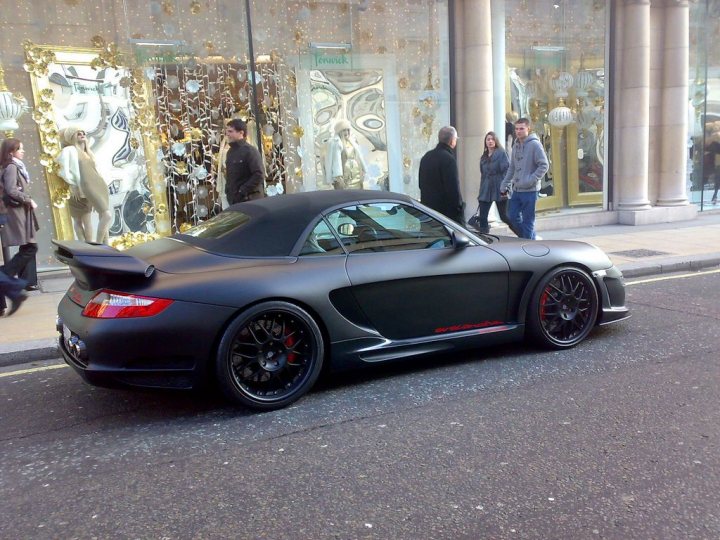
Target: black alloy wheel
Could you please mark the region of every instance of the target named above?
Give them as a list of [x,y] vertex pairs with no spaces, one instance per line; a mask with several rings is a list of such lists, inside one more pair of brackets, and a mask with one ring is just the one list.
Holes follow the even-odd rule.
[[528,326],[531,336],[542,345],[557,349],[563,349],[573,347],[583,340],[592,330],[596,322],[598,310],[598,294],[594,281],[585,271],[572,267],[561,267],[555,269],[542,278],[533,295],[528,314]]
[[253,409],[270,410],[285,407],[305,394],[315,383],[321,371],[324,357],[324,345],[320,329],[311,316],[298,306],[287,302],[274,301],[257,305],[244,312],[230,324],[220,343],[216,368],[218,381],[225,395],[233,401]]

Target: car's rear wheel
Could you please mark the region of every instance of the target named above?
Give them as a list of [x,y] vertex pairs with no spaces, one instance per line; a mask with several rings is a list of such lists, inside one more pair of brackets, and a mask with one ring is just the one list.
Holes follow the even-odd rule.
[[216,366],[217,379],[225,395],[235,402],[254,409],[269,410],[281,408],[290,404],[306,393],[313,385],[321,372],[324,356],[324,346],[322,334],[317,324],[306,311],[288,302],[274,301],[260,304],[248,309],[232,322],[221,339]]
[[534,292],[528,312],[528,329],[532,338],[541,345],[557,349],[572,348],[587,337],[595,325],[598,309],[598,293],[593,279],[583,270],[572,267],[558,267],[544,276]]

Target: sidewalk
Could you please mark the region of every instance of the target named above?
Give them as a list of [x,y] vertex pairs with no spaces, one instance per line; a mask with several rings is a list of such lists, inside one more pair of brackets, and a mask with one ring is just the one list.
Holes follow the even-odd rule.
[[[593,244],[604,250],[628,278],[681,271],[691,271],[720,265],[720,212],[705,212],[695,219],[690,221],[639,226],[609,225],[561,230],[542,230],[542,217],[538,223],[542,240],[578,240]],[[55,320],[57,306],[72,281],[68,272],[55,272],[39,275],[41,292],[33,292],[18,312],[11,317],[0,318],[0,366],[57,358]],[[497,226],[492,232],[506,235],[507,228]]]

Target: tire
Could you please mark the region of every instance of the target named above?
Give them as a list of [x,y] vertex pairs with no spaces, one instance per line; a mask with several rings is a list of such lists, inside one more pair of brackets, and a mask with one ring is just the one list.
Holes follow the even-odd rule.
[[528,310],[527,321],[530,337],[540,345],[554,349],[568,349],[580,343],[594,328],[598,312],[598,292],[592,277],[582,270],[567,266],[554,269],[543,277],[533,294]]
[[216,374],[221,390],[231,401],[256,410],[273,410],[287,406],[301,397],[314,385],[322,369],[324,358],[324,344],[320,328],[308,313],[296,305],[287,302],[273,301],[257,305],[244,312],[231,323],[220,341],[216,365]]

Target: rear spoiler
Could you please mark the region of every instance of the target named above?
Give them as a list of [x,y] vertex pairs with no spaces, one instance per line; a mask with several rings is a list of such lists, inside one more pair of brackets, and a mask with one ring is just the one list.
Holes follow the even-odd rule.
[[92,289],[98,288],[104,285],[108,277],[141,278],[149,278],[153,275],[155,267],[139,258],[103,244],[93,244],[77,241],[62,241],[53,239],[55,257],[61,262],[68,265],[75,278]]

